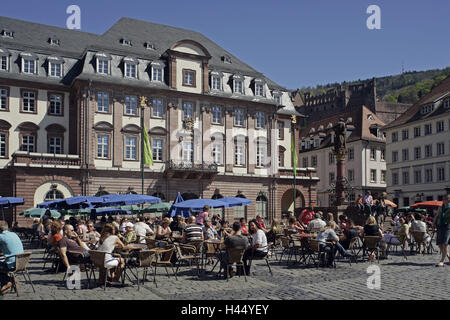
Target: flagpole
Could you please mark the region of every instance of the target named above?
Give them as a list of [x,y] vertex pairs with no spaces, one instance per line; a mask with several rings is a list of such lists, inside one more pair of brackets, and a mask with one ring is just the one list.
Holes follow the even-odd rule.
[[144,194],[144,112],[147,101],[147,97],[141,96],[140,101],[141,112],[140,116],[141,136],[141,160],[141,194]]

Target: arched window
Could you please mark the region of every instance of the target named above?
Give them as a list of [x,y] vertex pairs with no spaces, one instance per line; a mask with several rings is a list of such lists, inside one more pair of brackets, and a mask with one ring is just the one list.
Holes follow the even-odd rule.
[[[234,218],[236,219],[245,218],[247,221],[247,209],[246,211],[247,206],[236,206],[234,207],[233,208]],[[239,190],[238,193],[235,197],[244,198],[246,198]]]
[[260,191],[256,200],[256,215],[260,215],[263,219],[267,220],[268,218],[268,202],[267,198],[262,191]]
[[52,189],[46,193],[44,201],[51,201],[60,199],[64,199],[64,197],[63,193],[56,189]]
[[154,192],[152,196],[160,198],[162,201],[165,201],[166,199],[164,194],[160,192]]

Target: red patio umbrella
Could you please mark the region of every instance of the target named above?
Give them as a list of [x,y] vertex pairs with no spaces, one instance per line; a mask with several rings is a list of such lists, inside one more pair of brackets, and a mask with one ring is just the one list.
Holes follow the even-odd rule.
[[412,208],[427,208],[435,209],[441,207],[443,203],[443,201],[438,201],[434,200],[432,201],[428,201],[416,203],[410,206]]

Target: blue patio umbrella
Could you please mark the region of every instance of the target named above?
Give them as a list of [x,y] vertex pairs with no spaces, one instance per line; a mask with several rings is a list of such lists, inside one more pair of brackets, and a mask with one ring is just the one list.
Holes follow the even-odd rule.
[[111,195],[106,195],[102,196],[103,202],[96,207],[113,206],[131,205],[135,204],[156,203],[162,202],[160,198],[146,195],[130,194],[121,194],[123,195],[116,194]]
[[220,201],[228,203],[229,207],[240,206],[244,205],[248,205],[252,203],[252,201],[248,199],[244,198],[236,197],[224,197],[224,198],[217,199],[220,200]]
[[169,210],[169,213],[171,217],[175,216],[176,215],[183,215],[184,217],[188,217],[190,214],[190,209],[188,208],[177,208],[173,206],[184,201],[183,197],[182,197],[180,192],[179,191],[175,200]]
[[0,206],[2,213],[3,220],[5,220],[4,208],[7,208],[11,206],[21,205],[24,203],[24,199],[23,198],[9,197],[0,197]]
[[104,200],[100,197],[86,196],[77,196],[68,198],[49,201],[41,203],[37,205],[38,208],[59,209],[65,209],[63,210],[73,209],[77,209],[81,208],[92,207],[93,205],[103,203]]
[[203,207],[207,205],[212,208],[225,208],[229,207],[229,204],[225,202],[219,201],[221,200],[205,199],[191,199],[193,200],[189,200],[178,203],[173,205],[174,208],[184,210],[189,209],[192,211],[199,211],[203,209]]

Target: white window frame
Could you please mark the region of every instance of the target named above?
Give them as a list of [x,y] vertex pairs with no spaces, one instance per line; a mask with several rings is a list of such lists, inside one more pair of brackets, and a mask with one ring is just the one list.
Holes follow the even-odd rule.
[[264,94],[264,84],[262,83],[255,83],[255,96],[260,96],[262,97],[266,96]]
[[416,137],[420,137],[421,135],[421,127],[414,127],[414,135],[415,139]]
[[[100,113],[109,113],[110,111],[110,106],[109,93],[107,92],[97,92],[97,106],[96,111]],[[107,105],[105,107],[105,101],[107,101]],[[99,104],[100,101],[102,101],[102,105]],[[100,96],[101,94],[101,98]]]
[[135,63],[125,62],[124,71],[125,71],[124,74],[126,78],[137,79],[138,77],[137,71],[138,69],[136,64]]
[[376,183],[377,181],[377,170],[375,169],[370,169],[370,182],[372,183]]
[[[49,98],[49,114],[52,115],[57,115],[59,116],[63,114],[63,96],[58,94],[51,94]],[[59,109],[59,112],[55,112],[58,111]],[[52,110],[53,108],[53,112]]]
[[221,125],[223,121],[222,116],[222,107],[215,105],[214,104],[211,108],[212,116],[212,124],[219,124]]
[[[125,96],[125,115],[136,116],[137,116],[138,113],[137,98],[136,96]],[[134,109],[134,113],[133,111]]]
[[4,111],[9,109],[8,104],[8,90],[4,88],[0,88],[0,110]]
[[431,168],[426,168],[425,171],[425,183],[429,183],[433,182],[433,169]]
[[445,129],[445,125],[443,120],[439,120],[441,121],[437,121],[436,124],[436,133],[439,133],[444,131]]
[[103,135],[99,134],[98,136],[97,134],[97,158],[102,159],[108,159],[109,157],[109,135]]
[[403,171],[402,174],[402,178],[403,182],[402,180],[403,185],[408,185],[410,184],[410,180],[409,171]]
[[236,143],[235,145],[234,152],[235,150],[234,165],[237,166],[245,166],[245,147],[244,145],[240,143]]
[[354,169],[348,169],[347,176],[348,174],[348,181],[350,182],[354,182]]
[[256,156],[256,167],[260,167],[260,168],[265,166],[265,155],[266,149],[264,145],[258,143],[257,145]]
[[[3,71],[8,72],[9,70],[9,56],[7,55],[1,55],[0,58],[0,71]],[[3,65],[5,65],[5,68],[3,68]]]
[[[36,152],[35,148],[36,146],[36,136],[34,135],[22,135],[22,138],[21,151],[32,152]],[[29,141],[32,140],[32,143]],[[24,146],[26,146],[25,150],[24,147]],[[32,150],[29,149],[31,148]]]
[[137,137],[130,136],[126,136],[125,139],[125,160],[137,160],[138,155],[137,152],[137,144],[138,140]]
[[[48,140],[49,147],[48,150],[50,154],[62,154],[63,147],[62,142],[63,141],[62,137],[49,137]],[[53,148],[53,153],[52,151]],[[58,149],[59,147],[59,151]],[[58,151],[60,152],[57,152]]]
[[[110,73],[110,61],[107,59],[105,59],[97,58],[97,66],[96,70],[98,74],[109,75]],[[106,64],[106,73],[105,70],[105,62]]]
[[[431,135],[432,133],[432,125],[430,122],[429,124],[425,124],[424,126],[425,130],[424,128],[424,133],[425,137],[427,135]],[[429,127],[429,132],[427,132],[427,130]]]
[[164,114],[164,103],[163,99],[159,98],[154,98],[152,101],[152,117],[157,118],[163,118]]
[[[36,98],[36,93],[32,91],[23,91],[22,96],[22,112],[29,113],[35,113],[37,105],[35,104],[37,103]],[[32,111],[31,108],[31,104],[32,106]],[[32,97],[30,95],[31,93]],[[31,103],[32,101],[32,105]]]
[[[37,74],[37,59],[33,58],[26,58],[22,57],[22,73],[27,74]],[[31,73],[30,71],[30,67],[31,62],[33,65],[33,69]]]
[[380,183],[386,183],[386,170],[381,170],[380,181]]
[[153,139],[153,143],[152,147],[153,151],[153,160],[156,161],[162,162],[163,160],[163,139]]
[[370,151],[370,160],[376,161],[376,154],[377,148],[371,148]]
[[222,91],[222,78],[218,75],[211,75],[211,89],[217,91]]
[[222,165],[223,161],[222,160],[222,154],[223,144],[221,143],[213,143],[212,150],[212,154],[213,162],[218,165]]
[[193,119],[194,115],[194,104],[191,102],[183,102],[183,120],[189,119]]
[[[243,127],[245,124],[244,114],[244,110],[242,109],[235,109],[234,120],[234,125],[237,126]],[[241,120],[239,124],[237,120]]]
[[255,120],[256,118],[255,128],[260,129],[264,129],[265,127],[265,116],[263,112],[259,112],[259,111],[255,113]]
[[183,162],[192,163],[194,162],[194,145],[192,141],[184,141],[183,144]]
[[354,148],[352,147],[350,148],[348,148],[348,160],[350,161],[354,160]]
[[153,82],[163,82],[164,76],[164,71],[162,67],[160,66],[153,66],[151,67],[152,71],[152,78],[151,78]]
[[398,151],[392,151],[392,160],[393,164],[394,162],[398,162]]
[[8,156],[7,152],[8,148],[8,141],[7,139],[8,135],[4,133],[0,132],[0,158],[7,158]]
[[[233,92],[236,93],[244,94],[244,80],[240,79],[233,79]],[[240,84],[238,87],[238,83]]]
[[[49,75],[50,77],[59,78],[61,78],[63,75],[63,64],[59,62],[54,62],[50,61],[49,60],[48,65],[49,71],[48,69]],[[59,74],[57,71],[56,73],[58,66],[59,68]]]

